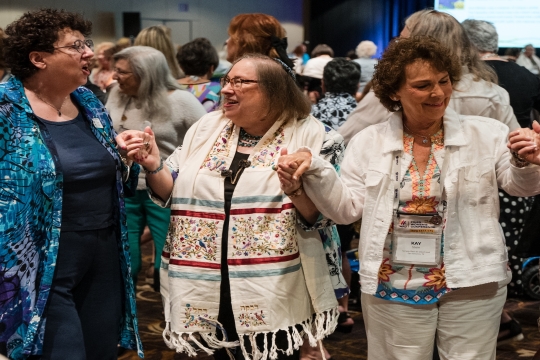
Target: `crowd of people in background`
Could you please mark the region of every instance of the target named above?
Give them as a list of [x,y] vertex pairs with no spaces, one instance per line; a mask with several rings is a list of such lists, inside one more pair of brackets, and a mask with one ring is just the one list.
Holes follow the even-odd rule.
[[79,14],[50,8],[27,13],[0,32],[0,144],[2,150],[0,204],[0,354],[13,359],[114,359],[119,348],[143,350],[138,331],[134,292],[141,266],[141,242],[153,241],[153,261],[146,280],[163,298],[165,323],[164,342],[171,348],[194,356],[200,349],[218,359],[330,359],[322,339],[335,331],[350,332],[355,324],[348,311],[352,275],[346,254],[358,240],[362,308],[367,335],[369,359],[494,359],[497,345],[524,339],[520,323],[503,308],[507,296],[523,296],[522,265],[526,257],[536,256],[540,214],[540,98],[540,59],[531,43],[518,52],[500,53],[495,25],[478,18],[459,22],[449,14],[431,10],[418,11],[407,18],[400,36],[376,59],[378,47],[365,39],[344,56],[337,56],[328,44],[299,43],[289,54],[286,32],[276,18],[265,14],[239,14],[231,20],[222,56],[208,39],[200,37],[176,47],[167,26],[153,26],[143,29],[136,38],[94,44],[91,40],[92,24]]

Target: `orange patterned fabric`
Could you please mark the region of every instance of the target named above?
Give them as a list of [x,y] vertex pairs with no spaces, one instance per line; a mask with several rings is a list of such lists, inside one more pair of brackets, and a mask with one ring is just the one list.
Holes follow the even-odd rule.
[[[452,289],[447,288],[443,262],[440,267],[427,268],[411,265],[405,266],[392,263],[392,251],[391,230],[389,234],[385,242],[383,261],[379,270],[379,284],[375,296],[388,300],[414,304],[428,304],[437,302],[440,297]],[[431,137],[432,145],[425,172],[421,174],[415,161],[414,157],[405,174],[401,183],[399,206],[400,212],[417,213],[432,213],[437,211],[440,203],[440,169],[435,157],[438,152],[444,151],[444,135],[442,129]],[[414,136],[404,133],[403,140],[405,153],[413,156]],[[441,243],[441,257],[444,256]]]

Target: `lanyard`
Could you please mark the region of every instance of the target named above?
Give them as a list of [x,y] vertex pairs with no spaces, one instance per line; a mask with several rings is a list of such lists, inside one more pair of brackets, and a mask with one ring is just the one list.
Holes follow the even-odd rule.
[[[402,151],[396,151],[393,156],[392,169],[392,178],[394,186],[394,193],[393,210],[397,212],[399,205],[400,194],[401,172],[401,163]],[[444,182],[445,178],[448,168],[448,155],[445,151],[444,157],[443,164],[440,171],[440,193],[439,212],[442,212],[441,207],[443,203],[444,189]]]

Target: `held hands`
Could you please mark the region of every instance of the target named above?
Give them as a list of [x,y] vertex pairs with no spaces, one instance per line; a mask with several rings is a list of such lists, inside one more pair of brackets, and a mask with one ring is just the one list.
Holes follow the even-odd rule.
[[160,165],[160,159],[159,150],[156,144],[154,134],[150,127],[147,126],[143,131],[131,130],[127,130],[119,134],[116,138],[117,145],[123,155],[127,157],[128,160],[132,160],[138,163],[150,171],[157,169]]
[[533,130],[526,128],[522,128],[514,131],[509,134],[509,140],[507,145],[510,150],[518,155],[524,160],[530,163],[540,165],[540,125],[537,121],[533,121]]
[[311,164],[311,160],[312,156],[310,152],[301,150],[293,154],[288,155],[288,149],[284,148],[281,151],[281,155],[278,160],[278,164],[276,169],[281,187],[285,194],[291,194],[297,191],[302,185],[302,181],[301,177],[303,173],[308,170]]

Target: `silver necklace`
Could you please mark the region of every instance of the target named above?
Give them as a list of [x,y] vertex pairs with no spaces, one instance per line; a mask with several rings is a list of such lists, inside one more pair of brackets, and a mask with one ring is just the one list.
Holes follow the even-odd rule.
[[52,104],[43,99],[37,92],[34,92],[34,93],[38,99],[39,98],[41,101],[50,106],[56,110],[58,114],[58,116],[60,116],[62,115],[61,110],[67,99],[67,95],[59,109],[57,108]]
[[441,125],[439,128],[434,134],[426,136],[414,133],[403,123],[404,128],[406,129],[409,134],[422,138],[422,143],[424,144],[428,144],[428,138],[431,139],[431,137],[437,133],[442,127],[443,123],[441,121]]

